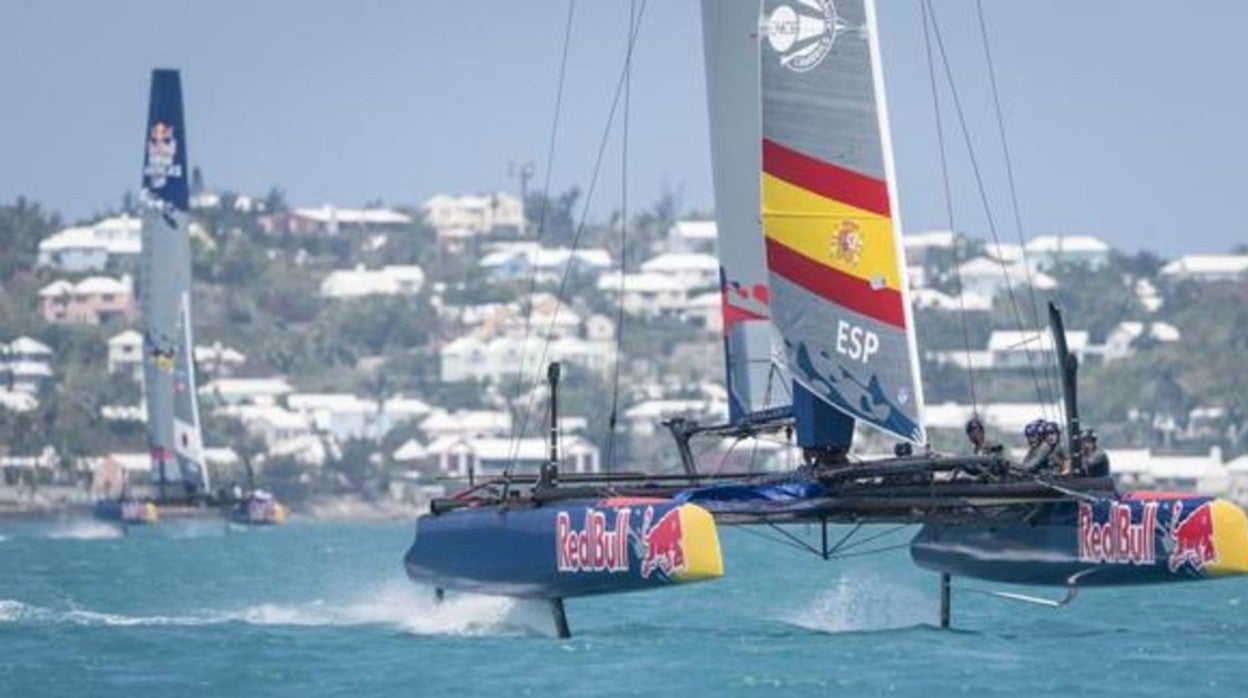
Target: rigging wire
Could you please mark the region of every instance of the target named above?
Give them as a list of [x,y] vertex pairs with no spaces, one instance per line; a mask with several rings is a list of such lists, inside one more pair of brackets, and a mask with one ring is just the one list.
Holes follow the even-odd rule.
[[[1032,323],[1038,331],[1040,327],[1039,306],[1036,298],[1034,281],[1024,241],[1021,211],[1012,164],[1011,152],[1008,144],[988,33],[981,0],[976,0],[976,11],[984,51],[991,89],[997,128],[1003,154],[1008,186],[1017,238],[1021,252],[1027,283]],[[1050,379],[1060,386],[1061,379],[1056,365],[1043,364],[1047,401],[1054,401],[1056,392]]]
[[[629,119],[630,115],[632,53],[631,48],[626,54],[624,99],[622,127],[620,244],[620,285],[618,297],[615,350],[611,405],[608,422],[607,457],[605,461],[607,471],[611,472],[616,464],[617,424],[620,375],[621,371],[623,333],[626,321],[624,310],[626,275],[626,250],[629,209],[628,188]],[[629,41],[637,23],[636,0],[630,0],[628,34]]]
[[[632,55],[648,2],[648,0],[642,0],[626,51],[626,58],[616,85],[611,105],[598,147],[586,196],[570,248],[572,254],[577,251],[586,227],[589,210],[597,184],[606,148],[622,96]],[[548,355],[554,326],[558,319],[559,310],[563,307],[565,294],[571,267],[571,258],[564,268],[556,295],[556,304],[551,316],[543,344],[542,353],[537,366],[545,364]],[[542,377],[540,370],[533,383],[526,408],[523,413],[519,433],[521,438],[525,432],[533,410],[534,397]],[[518,451],[518,439],[513,447],[513,451]],[[514,465],[515,457],[513,452],[512,464]]]
[[[540,250],[542,235],[545,229],[559,123],[562,110],[567,64],[576,0],[569,0],[558,74],[553,117],[546,152],[546,164],[543,182],[541,205],[534,244]],[[526,362],[532,321],[533,307],[528,307],[522,302],[521,309],[524,314],[524,328],[520,366],[522,372]],[[516,432],[516,420],[512,419],[510,431],[511,451],[508,465],[503,474],[508,478],[518,457],[519,439],[524,434]],[[535,264],[531,270],[525,300],[530,304],[536,288],[537,269]],[[517,380],[513,388],[513,392],[509,407],[519,401],[523,380]],[[527,203],[521,201],[522,218]]]
[[[970,162],[990,233],[999,252],[1001,243],[972,139],[943,40],[935,10],[930,0],[923,0],[929,18],[946,79]],[[999,260],[1013,313],[1020,330],[1024,332],[1022,316],[1007,264],[1003,260]],[[1038,399],[1047,414],[1047,407],[1043,391],[1030,348],[1025,342],[1023,346],[1029,372],[1033,381]]]
[[972,361],[969,322],[966,312],[963,281],[960,267],[962,262],[958,246],[958,240],[947,160],[947,150],[934,62],[933,61],[927,2],[921,3],[924,30],[925,48],[940,157],[940,167],[948,227],[953,237],[953,260],[966,358],[966,370],[967,380],[974,415],[978,415],[979,409]]

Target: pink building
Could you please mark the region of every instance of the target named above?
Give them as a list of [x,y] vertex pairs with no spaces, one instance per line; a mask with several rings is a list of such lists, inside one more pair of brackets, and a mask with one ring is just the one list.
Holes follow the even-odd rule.
[[117,279],[101,276],[91,276],[75,284],[65,280],[58,280],[39,291],[40,307],[44,319],[49,323],[102,324],[119,320],[130,321],[137,317],[137,312],[131,279],[127,276]]

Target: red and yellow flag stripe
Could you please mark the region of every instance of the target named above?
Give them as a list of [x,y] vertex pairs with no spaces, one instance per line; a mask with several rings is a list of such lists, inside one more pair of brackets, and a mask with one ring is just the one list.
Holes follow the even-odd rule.
[[905,328],[904,302],[901,294],[902,282],[886,183],[797,152],[764,138],[763,149],[762,204],[768,266],[774,273],[829,301],[898,328]]

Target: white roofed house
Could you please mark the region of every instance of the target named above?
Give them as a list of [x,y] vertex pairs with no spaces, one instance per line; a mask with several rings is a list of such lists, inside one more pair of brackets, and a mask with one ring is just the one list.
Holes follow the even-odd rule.
[[1027,267],[1020,262],[1006,263],[982,256],[963,263],[958,269],[964,293],[968,292],[985,298],[994,299],[1011,287],[1019,291],[1026,289],[1029,281],[1037,291],[1050,291],[1056,289],[1058,285],[1054,278],[1042,272],[1033,272],[1029,274]]
[[273,404],[235,404],[219,409],[220,414],[238,419],[252,435],[260,439],[269,447],[313,434],[312,423],[305,414],[298,413]]
[[109,373],[120,373],[126,375],[137,381],[141,380],[142,370],[142,357],[143,337],[137,330],[128,329],[110,338],[107,343],[107,369]]
[[[1032,366],[1050,367],[1056,365],[1054,341],[1050,330],[994,330],[989,337],[987,349],[991,356],[991,366],[995,369],[1017,369]],[[1066,335],[1069,351],[1077,357],[1082,365],[1089,351],[1089,332],[1080,330],[1067,330]]]
[[340,208],[328,205],[317,208],[298,208],[289,214],[294,228],[301,231],[306,230],[314,234],[331,235],[348,232],[383,231],[396,231],[406,229],[414,222],[411,216],[391,209],[381,208]]
[[201,386],[198,391],[202,399],[206,402],[211,401],[215,404],[227,406],[242,405],[275,405],[280,397],[290,393],[294,390],[285,379],[280,377],[268,378],[219,378]]
[[455,196],[440,194],[434,195],[422,205],[422,213],[425,221],[436,230],[453,229],[467,230],[476,235],[490,234],[501,228],[519,232],[524,224],[523,204],[518,197],[502,191],[491,194]]
[[1111,474],[1119,488],[1125,490],[1153,489],[1215,495],[1225,494],[1232,489],[1232,473],[1223,462],[1221,449],[1215,446],[1211,448],[1207,455],[1165,455],[1155,454],[1149,449],[1105,449],[1111,463]]
[[621,274],[617,272],[608,272],[599,277],[597,288],[610,296],[615,300],[623,296],[623,310],[629,314],[647,317],[656,317],[662,315],[682,315],[689,307],[689,289],[684,283],[667,275],[655,273]]
[[418,423],[421,430],[431,441],[445,437],[488,436],[506,436],[512,428],[512,419],[507,411],[467,410],[448,411],[438,409]]
[[102,271],[116,261],[137,258],[140,252],[141,240],[141,219],[125,215],[101,220],[91,225],[65,228],[39,242],[38,265],[68,272]]
[[0,410],[5,410],[18,413],[23,413],[32,411],[38,407],[38,400],[34,395],[28,392],[7,389],[7,386],[0,386]]
[[672,252],[703,251],[713,251],[717,238],[717,226],[715,220],[686,220],[675,222],[669,229],[667,235],[667,249]]
[[609,341],[591,341],[575,337],[552,337],[549,341],[539,336],[501,336],[488,340],[481,339],[474,335],[466,335],[444,345],[441,350],[441,379],[445,382],[472,380],[497,382],[510,377],[534,375],[543,356],[547,362],[560,361],[582,367],[588,370],[603,373],[610,369],[615,345]]
[[535,283],[544,284],[558,283],[566,273],[570,275],[583,275],[594,274],[610,268],[613,262],[606,249],[596,248],[575,250],[561,247],[553,248],[542,247],[535,243],[515,243],[500,245],[481,259],[479,264],[491,280],[501,282],[534,279]]
[[983,244],[982,254],[992,260],[1009,265],[1020,263],[1024,260],[1025,254],[1024,247],[1020,245],[1012,243],[999,243],[990,241]]
[[[533,437],[516,439],[497,437],[458,437],[433,441],[426,449],[426,458],[435,461],[441,472],[450,477],[468,478],[471,473],[474,478],[499,476],[508,471],[519,474],[536,474],[543,464],[549,462],[549,445],[545,439]],[[560,473],[598,473],[601,466],[599,447],[579,436],[572,435],[559,438]]]
[[479,380],[486,355],[487,343],[472,334],[455,339],[442,346],[439,352],[440,360],[440,381],[445,382],[456,382],[468,380]]
[[970,292],[965,292],[959,297],[946,294],[932,288],[912,288],[910,296],[912,305],[917,309],[956,312],[987,312],[992,310],[992,299]]
[[722,307],[722,293],[717,291],[708,291],[694,296],[689,301],[685,314],[686,318],[695,322],[709,332],[716,334],[722,333],[723,324]]
[[944,262],[943,257],[947,254],[951,254],[957,243],[957,235],[954,231],[946,230],[932,230],[915,233],[908,233],[903,235],[903,243],[907,262],[925,267]]
[[640,271],[644,274],[666,275],[677,280],[689,290],[702,289],[718,289],[720,285],[719,280],[720,265],[717,257],[710,254],[689,252],[685,253],[668,252],[656,256],[640,264]]
[[201,377],[231,377],[246,363],[246,356],[238,350],[225,345],[218,341],[210,345],[197,345],[194,350],[196,368]]
[[[19,393],[32,396],[38,393],[40,389],[52,382],[54,375],[51,365],[53,354],[51,347],[24,335],[6,344],[0,343],[0,390],[4,390],[7,394]],[[6,399],[8,403],[14,411],[25,411],[24,407],[31,404],[27,398],[13,396]]]
[[60,280],[53,282],[38,292],[42,317],[49,323],[61,323],[97,325],[120,320],[134,320],[138,312],[133,293],[133,285],[130,276],[124,276],[119,279],[103,276],[90,276],[76,283]]
[[644,401],[633,405],[624,411],[624,420],[630,433],[641,437],[656,434],[663,420],[675,417],[689,417],[700,421],[709,418],[722,419],[727,412],[727,404],[717,399],[656,399]]
[[1062,264],[1081,265],[1094,270],[1102,268],[1108,263],[1111,248],[1108,244],[1096,237],[1088,235],[1046,235],[1034,237],[1025,244],[1027,259],[1033,270],[1050,270]]
[[1170,344],[1181,340],[1181,333],[1175,326],[1164,322],[1123,321],[1109,332],[1101,349],[1102,361],[1107,363],[1132,356],[1140,346],[1151,344]]
[[1174,260],[1163,266],[1159,272],[1162,277],[1174,281],[1188,280],[1202,282],[1213,282],[1241,280],[1248,276],[1248,255],[1187,255]]
[[315,430],[329,434],[341,442],[352,438],[378,440],[399,424],[414,421],[430,413],[432,409],[424,401],[396,396],[380,401],[370,400],[346,393],[302,393],[288,395],[286,401],[290,410],[307,418]]
[[349,299],[375,295],[392,296],[398,295],[411,296],[419,294],[425,281],[424,271],[417,265],[389,265],[374,270],[370,270],[361,265],[351,270],[337,270],[330,273],[323,281],[320,288],[320,293],[323,297],[335,299]]

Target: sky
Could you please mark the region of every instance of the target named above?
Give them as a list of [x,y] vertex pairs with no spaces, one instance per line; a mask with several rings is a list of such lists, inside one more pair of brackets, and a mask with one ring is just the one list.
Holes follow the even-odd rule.
[[[419,204],[433,194],[519,190],[508,162],[534,161],[538,190],[549,171],[552,193],[588,184],[624,55],[629,5],[625,0],[578,0],[575,4],[563,109],[551,162],[547,161],[567,0],[460,0],[455,2],[278,0],[199,3],[6,0],[0,23],[0,202],[24,194],[76,220],[113,207],[138,184],[149,75],[154,66],[182,69],[190,156],[211,187],[261,194],[277,185],[295,205]],[[1165,255],[1226,251],[1248,241],[1241,202],[1248,197],[1248,41],[1248,3],[1224,0],[1177,4],[1158,0],[983,0],[1025,234],[1091,233],[1126,251],[1149,250]],[[630,210],[649,205],[665,190],[677,192],[686,212],[713,209],[698,1],[649,0],[638,37],[629,100],[628,197]],[[880,27],[904,229],[948,228],[919,0],[879,0]],[[938,0],[936,8],[998,232],[1004,242],[1016,237],[973,0]],[[945,112],[956,228],[980,237],[991,234],[953,114]],[[610,136],[590,216],[600,217],[621,207],[623,162],[619,121]]]

